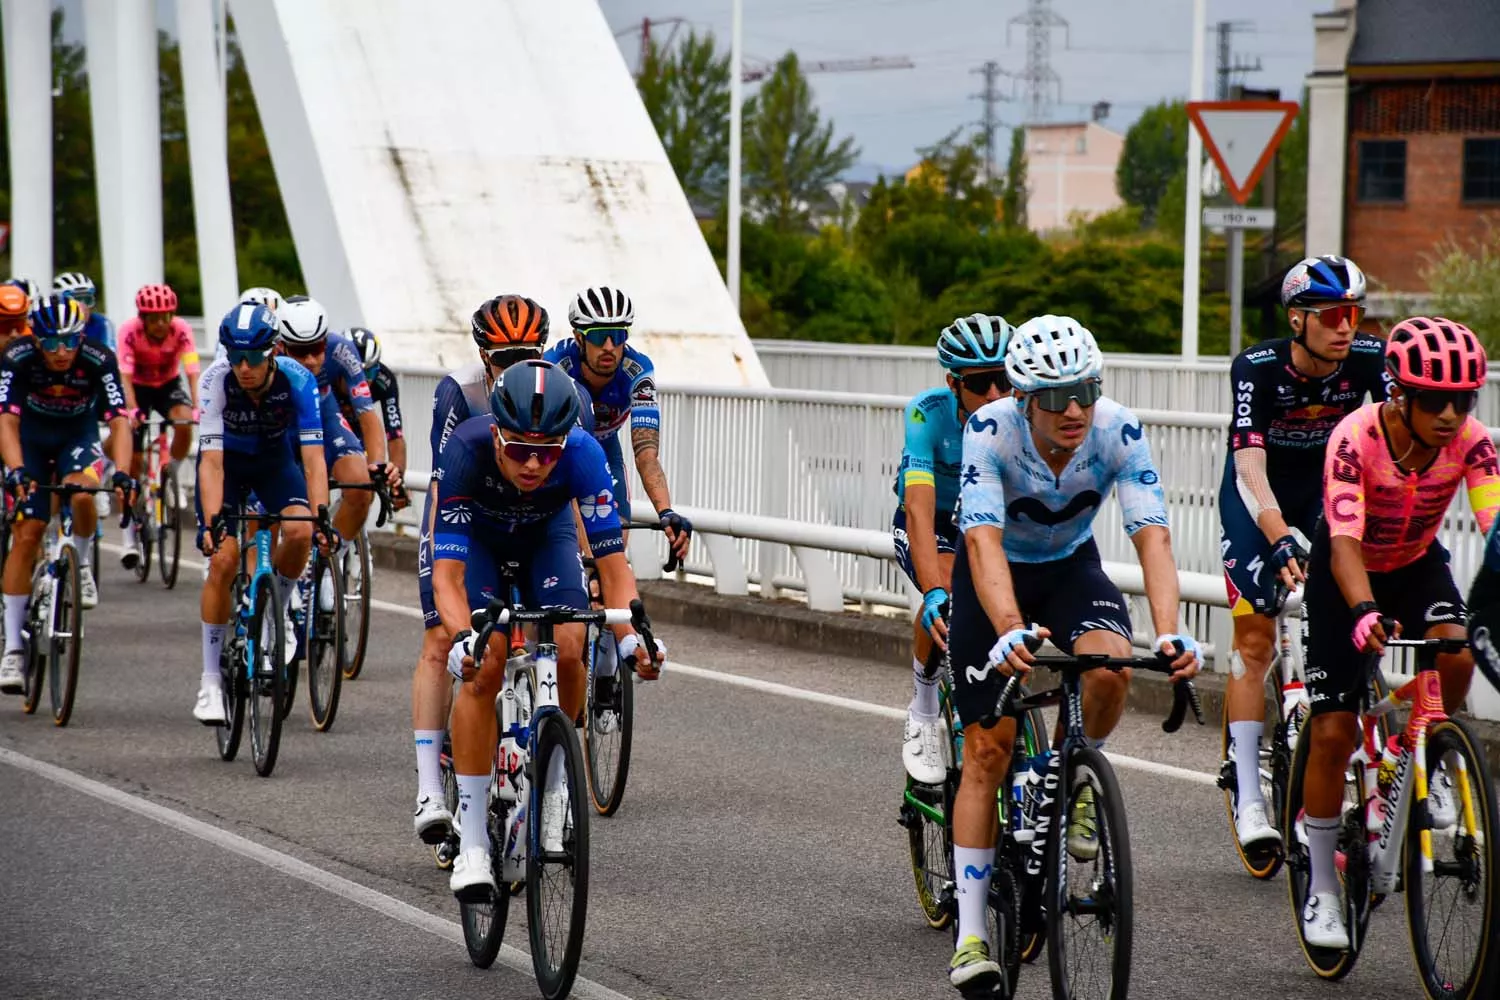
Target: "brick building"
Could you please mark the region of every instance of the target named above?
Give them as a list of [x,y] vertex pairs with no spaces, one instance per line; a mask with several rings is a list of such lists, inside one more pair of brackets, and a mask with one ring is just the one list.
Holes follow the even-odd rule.
[[1309,154],[1306,253],[1343,252],[1361,264],[1384,294],[1421,295],[1426,289],[1419,273],[1427,251],[1448,236],[1465,243],[1485,234],[1485,218],[1500,224],[1500,0],[1335,0],[1336,10],[1314,15],[1315,57],[1309,87]]

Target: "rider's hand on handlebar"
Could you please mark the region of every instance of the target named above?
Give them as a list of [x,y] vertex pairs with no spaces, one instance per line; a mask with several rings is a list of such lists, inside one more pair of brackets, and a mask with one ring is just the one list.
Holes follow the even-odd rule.
[[471,680],[478,672],[473,656],[475,637],[471,630],[465,629],[456,634],[449,652],[446,665],[448,672],[457,679],[464,681]]
[[5,475],[5,486],[13,495],[18,503],[24,502],[35,489],[36,483],[24,468],[10,468]]
[[1185,634],[1170,633],[1158,636],[1154,644],[1157,651],[1172,658],[1171,663],[1174,672],[1169,676],[1174,683],[1191,678],[1197,674],[1201,668],[1201,654],[1199,646],[1194,638]]
[[1026,645],[1027,640],[1040,640],[1050,636],[1050,630],[1044,627],[1034,625],[1029,628],[1021,627],[1013,628],[1000,636],[990,651],[988,662],[994,664],[998,672],[1006,677],[1016,672],[1023,676],[1031,671],[1035,658]]
[[943,609],[950,599],[948,592],[943,587],[934,587],[927,591],[923,596],[920,614],[920,623],[940,649],[947,651],[948,627],[943,617]]
[[617,643],[617,656],[622,661],[629,659],[634,661],[637,676],[643,680],[657,679],[665,662],[666,647],[659,639],[655,639],[656,655],[654,663],[649,657],[645,645],[636,633],[632,633]]
[[1307,553],[1302,550],[1295,537],[1289,534],[1279,539],[1274,545],[1271,555],[1271,561],[1283,585],[1289,591],[1296,589],[1296,585],[1306,580],[1305,569],[1308,558]]
[[378,483],[382,482],[389,488],[396,488],[403,481],[403,470],[393,463],[388,462],[384,463],[372,463],[367,466],[372,482]]
[[1364,602],[1352,609],[1357,620],[1351,634],[1351,640],[1356,649],[1361,652],[1378,654],[1383,653],[1386,641],[1398,637],[1402,631],[1400,623],[1396,621],[1394,632],[1387,634],[1382,621],[1382,616],[1378,607],[1372,602]]
[[677,513],[669,507],[662,510],[659,514],[659,520],[669,544],[669,548],[679,561],[685,559],[692,531],[692,525],[689,519]]
[[117,470],[112,476],[112,486],[120,498],[122,510],[127,510],[133,506],[139,486],[136,480],[123,470]]

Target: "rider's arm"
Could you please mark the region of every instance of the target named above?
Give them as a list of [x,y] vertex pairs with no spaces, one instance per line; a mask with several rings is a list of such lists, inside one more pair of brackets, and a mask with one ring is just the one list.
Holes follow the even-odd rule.
[[319,443],[315,445],[304,444],[300,446],[301,461],[306,481],[310,509],[316,511],[318,507],[329,503],[328,474],[323,446]]
[[935,524],[936,506],[935,471],[935,456],[929,432],[931,424],[926,414],[917,406],[919,397],[908,404],[905,422],[905,439],[900,473],[903,481],[907,542],[919,588],[924,594],[936,587],[948,587],[949,583],[940,572]]
[[659,459],[660,427],[660,413],[653,371],[648,359],[638,356],[643,371],[631,383],[631,436],[636,466],[643,488],[657,513],[670,509],[671,501],[667,481]]
[[462,440],[451,440],[436,457],[433,488],[438,493],[432,506],[433,584],[434,605],[450,636],[470,628],[469,613],[464,577],[464,566],[468,557],[474,512],[473,498],[480,479],[475,472],[474,458]]
[[[617,551],[607,555],[595,555],[595,563],[600,579],[603,600],[606,608],[628,608],[639,596],[634,576],[623,551]],[[620,640],[633,633],[632,626],[625,624],[612,626],[616,639]]]
[[0,459],[7,469],[19,469],[23,467],[23,453],[20,440],[21,409],[25,390],[20,384],[21,374],[15,359],[34,350],[34,342],[26,338],[17,338],[0,353]]
[[200,360],[190,327],[183,320],[175,320],[173,325],[177,330],[183,346],[180,362],[186,374],[192,407],[196,412],[200,406],[199,398],[198,377],[200,373]]
[[138,407],[135,396],[133,382],[135,357],[133,337],[127,335],[120,340],[117,362],[121,385],[127,409],[130,414],[134,414]]
[[464,561],[448,558],[437,558],[434,563],[432,576],[434,604],[444,627],[450,636],[471,628],[464,578]]
[[1003,544],[1003,528],[1005,521],[1005,494],[1000,453],[997,446],[998,420],[982,419],[976,413],[965,427],[963,437],[959,521],[976,595],[997,634],[1002,635],[1015,628],[1025,626],[1016,597]]
[[1169,635],[1179,631],[1180,590],[1178,572],[1172,552],[1169,529],[1163,526],[1151,525],[1140,528],[1131,538],[1143,573],[1144,583],[1156,635]]
[[1481,422],[1470,415],[1461,434],[1467,439],[1465,451],[1466,467],[1465,476],[1468,499],[1481,533],[1488,535],[1500,511],[1500,462],[1487,430]]
[[1363,464],[1356,442],[1352,440],[1350,419],[1346,418],[1331,435],[1325,450],[1323,485],[1324,518],[1330,534],[1330,558],[1332,574],[1347,605],[1352,608],[1374,599],[1363,557],[1362,543],[1365,527],[1365,484],[1363,480]]
[[116,355],[110,349],[90,348],[86,346],[80,349],[80,355],[87,357],[97,372],[98,391],[103,402],[101,417],[109,426],[111,434],[110,442],[111,458],[119,470],[129,470],[133,444],[130,433],[130,423],[126,408],[126,398],[121,386],[121,377]]
[[1267,453],[1264,448],[1246,447],[1234,452],[1235,478],[1236,488],[1242,502],[1263,533],[1273,544],[1289,534],[1290,529],[1282,514],[1277,500],[1269,484]]
[[203,525],[210,525],[222,508],[223,498],[223,451],[218,448],[201,447],[197,471],[196,486],[203,515]]
[[1269,392],[1262,389],[1258,377],[1259,367],[1250,360],[1251,350],[1246,350],[1232,361],[1230,376],[1234,394],[1234,402],[1230,428],[1229,447],[1234,460],[1236,489],[1250,516],[1273,544],[1285,536],[1289,530],[1268,480],[1268,459],[1265,442],[1271,418]]
[[[328,474],[324,455],[322,421],[316,381],[305,369],[293,361],[281,368],[281,358],[272,361],[286,374],[290,382],[296,416],[297,439],[308,492],[308,499],[313,512],[320,505],[327,505],[329,496]],[[207,410],[205,410],[203,426],[207,425]]]
[[20,438],[20,424],[21,418],[19,412],[8,412],[0,413],[0,459],[7,469],[19,469],[23,467],[23,455]]
[[1179,632],[1178,618],[1180,595],[1179,579],[1171,547],[1170,530],[1160,478],[1151,455],[1150,445],[1136,417],[1126,409],[1120,415],[1127,430],[1133,424],[1136,434],[1123,433],[1115,482],[1125,531],[1132,541],[1141,566],[1153,623],[1157,636]]
[[[626,559],[621,525],[615,504],[598,505],[590,502],[608,491],[612,482],[603,448],[587,431],[575,427],[569,434],[564,460],[567,464],[565,470],[575,504],[575,517],[580,530],[580,537],[592,553],[601,581],[601,594],[607,608],[626,608],[638,595],[635,579]],[[633,633],[630,625],[617,625],[612,628],[619,640]],[[591,514],[585,517],[581,512],[585,501]]]
[[389,460],[403,471],[407,468],[406,446],[399,397],[399,384],[393,375],[382,365],[377,376],[383,379],[388,386],[388,392],[382,404],[383,418]]
[[386,462],[386,447],[384,429],[359,357],[358,351],[351,342],[341,339],[330,345],[325,363],[334,366],[334,384],[341,379],[346,387],[349,402],[356,415],[368,462],[372,464],[380,464]]
[[356,414],[360,427],[360,436],[365,445],[367,453],[367,461],[371,464],[381,464],[387,462],[387,452],[385,435],[380,415],[374,408]]

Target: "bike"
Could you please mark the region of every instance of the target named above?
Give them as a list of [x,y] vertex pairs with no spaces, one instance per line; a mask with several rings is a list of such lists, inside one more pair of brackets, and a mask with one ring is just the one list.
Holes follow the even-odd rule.
[[[1301,826],[1304,772],[1312,740],[1305,729],[1296,745],[1284,823],[1295,834],[1288,844],[1289,897],[1302,949],[1309,966],[1323,979],[1341,979],[1351,971],[1365,942],[1369,916],[1391,892],[1405,892],[1407,921],[1412,950],[1425,995],[1433,1000],[1483,1000],[1500,991],[1500,957],[1496,948],[1495,840],[1500,824],[1483,747],[1466,724],[1445,714],[1435,656],[1468,648],[1467,638],[1403,639],[1389,639],[1385,646],[1416,650],[1416,676],[1382,698],[1371,681],[1379,673],[1380,653],[1368,656],[1360,703],[1361,743],[1345,776],[1345,798],[1336,859],[1340,861],[1345,923],[1351,940],[1347,951],[1313,947],[1303,937],[1302,916],[1310,875],[1307,838]],[[1411,707],[1405,725],[1382,746],[1377,744],[1378,721],[1403,704]],[[1460,936],[1472,940],[1474,957],[1459,969],[1442,968]],[[1438,776],[1450,786],[1447,796],[1452,815],[1434,815],[1431,781]],[[1456,910],[1440,917],[1433,913],[1446,897]],[[1381,620],[1387,635],[1395,635],[1395,621]]]
[[[487,969],[498,955],[509,905],[510,883],[525,879],[530,946],[534,971],[543,996],[552,1000],[568,995],[578,972],[587,906],[589,870],[588,814],[584,800],[581,751],[572,721],[563,714],[557,703],[557,648],[552,638],[555,625],[573,623],[604,625],[632,623],[654,659],[656,646],[641,601],[633,601],[630,610],[579,611],[564,609],[522,611],[516,598],[517,563],[503,564],[505,600],[498,598],[472,615],[475,661],[479,663],[496,628],[509,633],[517,624],[534,624],[537,634],[533,652],[513,640],[496,703],[499,737],[485,818],[489,828],[495,890],[480,885],[459,900],[466,947],[474,965]],[[562,772],[564,788],[561,802],[545,788],[556,758]],[[557,837],[556,846],[549,849],[543,838]]]
[[[153,548],[157,555],[158,571],[166,589],[173,589],[177,581],[181,552],[182,522],[188,515],[184,507],[180,485],[170,457],[169,427],[195,426],[194,420],[155,419],[156,433],[142,452],[145,461],[139,494],[130,514],[138,528],[137,538],[141,547],[140,559],[133,570],[139,582],[145,583],[151,576]],[[149,423],[142,429],[149,432]]]
[[[349,639],[340,651],[339,663],[344,679],[353,681],[361,674],[367,650],[371,607],[370,589],[373,576],[373,563],[368,533],[363,524],[356,535],[349,539],[349,547],[338,567],[343,615]],[[372,472],[372,481],[367,483],[330,482],[330,489],[351,490],[368,490],[374,492],[380,506],[375,527],[383,527],[392,515],[393,505],[389,486],[384,480],[386,465],[381,462]],[[350,617],[350,609],[354,610],[354,617]]]
[[[259,776],[270,777],[278,754],[285,693],[288,683],[282,608],[272,563],[273,545],[271,524],[298,521],[315,523],[326,536],[331,536],[326,505],[319,505],[316,515],[288,515],[251,512],[221,512],[211,528],[217,540],[226,537],[230,524],[235,527],[239,548],[239,569],[231,586],[231,617],[220,655],[221,686],[225,699],[225,722],[215,727],[220,758],[228,762],[234,759],[240,746],[248,701],[252,761]],[[249,546],[255,549],[254,572],[247,570]],[[247,526],[255,522],[253,537]]]
[[[80,561],[73,535],[72,497],[79,494],[107,494],[113,491],[108,487],[90,487],[66,483],[36,486],[37,492],[53,494],[57,499],[57,529],[44,535],[44,555],[33,571],[24,638],[26,654],[26,679],[23,691],[23,712],[33,715],[40,703],[45,673],[54,726],[63,727],[69,723],[76,695],[84,630],[80,591]],[[17,507],[10,517],[22,516]]]
[[[1171,656],[1161,653],[1151,656],[1112,658],[1100,653],[1037,658],[1036,663],[1061,673],[1059,687],[1034,694],[1022,694],[1019,678],[1013,675],[1003,689],[993,712],[978,721],[990,729],[1003,718],[1020,718],[1037,707],[1060,704],[1063,735],[1057,749],[1029,755],[1020,726],[1001,798],[1004,808],[999,827],[991,889],[990,912],[997,925],[995,938],[1002,979],[994,995],[1006,1000],[1013,995],[1026,940],[1046,936],[1053,996],[1058,1000],[1075,998],[1074,982],[1109,984],[1101,996],[1122,1000],[1128,995],[1133,933],[1133,872],[1123,796],[1109,760],[1083,734],[1081,675],[1091,670],[1130,668],[1171,674]],[[1092,798],[1097,844],[1093,858],[1076,857],[1065,844],[1069,819],[1086,790]],[[1174,684],[1174,704],[1162,727],[1166,733],[1178,731],[1190,707],[1199,725],[1203,724],[1202,706],[1190,680]],[[1108,965],[1102,972],[1079,969],[1084,960],[1106,954]],[[1093,867],[1091,872],[1070,873],[1069,861]],[[1092,929],[1098,936],[1093,942],[1079,940]]]

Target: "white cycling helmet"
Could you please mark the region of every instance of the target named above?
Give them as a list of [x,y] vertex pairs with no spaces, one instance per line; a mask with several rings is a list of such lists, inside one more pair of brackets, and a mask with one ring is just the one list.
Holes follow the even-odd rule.
[[1048,387],[1074,384],[1102,375],[1102,355],[1093,335],[1072,317],[1047,314],[1033,318],[1015,329],[1007,349],[1005,365],[1012,386],[1025,394]]
[[306,296],[293,296],[285,301],[276,312],[284,342],[294,344],[314,344],[326,339],[329,329],[326,312],[320,303]]
[[578,331],[598,327],[630,327],[634,318],[633,304],[629,296],[619,289],[601,285],[581,290],[573,299],[569,312],[570,325]]
[[243,303],[252,303],[266,306],[276,315],[284,303],[283,297],[274,289],[262,286],[246,288],[240,295],[239,301]]

